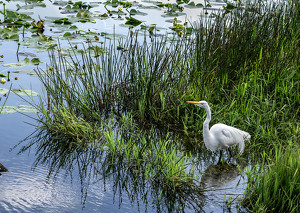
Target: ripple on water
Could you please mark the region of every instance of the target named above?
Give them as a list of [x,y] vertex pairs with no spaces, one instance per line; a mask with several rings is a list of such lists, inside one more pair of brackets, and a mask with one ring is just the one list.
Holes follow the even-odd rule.
[[[0,183],[6,183],[1,185],[0,204],[0,212],[27,212],[35,210],[37,211],[42,209],[46,209],[50,211],[61,208],[63,209],[67,207],[70,211],[70,207],[74,202],[78,203],[78,196],[74,196],[76,193],[70,184],[65,182],[62,178],[58,179],[55,182],[51,181],[46,181],[48,170],[42,167],[36,168],[33,172],[29,167],[25,169],[23,165],[19,167],[14,167],[11,171],[2,175],[0,179]],[[80,195],[79,197],[79,205],[80,203]]]

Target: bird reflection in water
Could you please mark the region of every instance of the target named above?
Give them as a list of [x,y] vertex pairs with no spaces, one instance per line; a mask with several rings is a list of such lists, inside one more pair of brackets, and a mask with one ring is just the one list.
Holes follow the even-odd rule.
[[212,188],[219,189],[225,186],[228,186],[229,183],[233,181],[239,176],[241,175],[241,171],[245,168],[247,164],[245,163],[240,164],[240,168],[236,165],[225,163],[219,163],[217,164],[208,166],[205,171],[201,179],[201,182],[207,190],[207,188]]

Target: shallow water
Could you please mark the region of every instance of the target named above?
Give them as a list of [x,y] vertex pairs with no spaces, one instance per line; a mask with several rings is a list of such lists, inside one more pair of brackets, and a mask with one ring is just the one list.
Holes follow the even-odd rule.
[[[17,144],[32,133],[35,129],[33,119],[27,116],[36,117],[34,113],[13,113],[0,115],[0,161],[9,171],[0,175],[0,212],[146,212],[158,212],[156,202],[150,195],[146,196],[146,202],[137,193],[135,200],[129,195],[136,192],[131,190],[120,190],[115,179],[104,179],[98,176],[91,175],[91,179],[81,177],[76,164],[72,171],[62,170],[57,176],[48,178],[49,167],[41,165],[32,168],[36,158],[34,146],[30,151],[18,155],[19,147],[13,149]],[[244,180],[240,175],[236,167],[216,166],[216,158],[210,158],[205,161],[200,161],[202,174],[201,181],[210,189],[205,193],[203,211],[208,212],[220,212],[224,210],[224,194],[232,197],[241,196],[245,187]],[[6,74],[9,70],[11,81],[0,87],[8,89],[12,83],[12,88],[16,89],[25,88],[43,94],[41,84],[36,76],[31,75],[35,65],[15,68],[4,66],[5,64],[18,62],[16,51],[18,47],[17,41],[5,40],[0,40],[0,55],[4,55],[4,59],[0,59],[0,73]],[[118,27],[125,21],[113,19],[95,19],[97,24],[87,23],[73,23],[80,29],[101,32],[116,33],[126,36],[128,32],[127,27]],[[164,20],[171,20],[175,17],[166,17],[160,8],[152,9],[139,9],[149,14],[145,16],[138,15],[135,17],[143,20],[147,25],[156,24],[161,29],[160,33],[164,34],[172,24]],[[31,16],[37,20],[39,16],[43,19],[50,17],[69,17],[69,14],[61,14],[58,6],[53,4],[49,1],[43,1],[47,6],[46,8],[36,7],[31,10],[20,9],[18,13],[33,12]],[[44,50],[30,46],[26,46],[21,43],[19,52],[27,52],[35,54],[43,62],[39,66],[44,69],[48,61],[48,53]],[[197,8],[186,8],[178,19],[182,21],[196,21],[198,16],[203,14],[203,9]],[[11,92],[5,106],[29,105],[18,96]],[[43,34],[50,35],[63,34],[66,29],[47,23],[53,30],[46,26]],[[213,7],[206,10],[210,13],[220,8],[224,4],[217,1],[210,1]],[[23,1],[6,2],[6,9],[16,10],[16,3],[24,5]],[[92,12],[100,14],[104,13],[103,4],[99,4],[99,7],[91,8]],[[141,5],[153,6],[153,1],[140,1]],[[232,213],[237,211],[234,207],[238,199],[236,199],[232,208]],[[196,210],[186,208],[184,212],[193,212]],[[31,33],[26,31],[25,36],[30,37]],[[19,61],[26,57],[19,55]],[[1,107],[6,97],[2,97]],[[0,10],[3,11],[3,5],[0,5]],[[32,99],[38,101],[37,96]],[[23,40],[22,35],[19,42]],[[65,44],[66,40],[61,42]],[[3,20],[2,14],[0,19]]]

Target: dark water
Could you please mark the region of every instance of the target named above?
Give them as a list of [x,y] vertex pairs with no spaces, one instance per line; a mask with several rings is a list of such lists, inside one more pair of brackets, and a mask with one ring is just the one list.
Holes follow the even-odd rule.
[[[10,171],[3,173],[0,177],[0,212],[129,212],[150,212],[167,211],[170,203],[177,201],[172,198],[162,197],[162,201],[156,201],[160,193],[154,191],[148,186],[138,185],[126,180],[126,174],[113,174],[105,179],[94,171],[82,173],[82,168],[87,161],[87,167],[92,168],[93,166],[88,160],[91,153],[79,155],[77,160],[67,169],[61,168],[57,174],[53,174],[49,177],[49,170],[54,169],[45,164],[32,167],[37,159],[35,145],[28,151],[18,154],[21,146],[14,147],[35,131],[34,120],[37,114],[31,113],[0,114],[0,162]],[[244,180],[235,166],[217,166],[215,158],[210,158],[205,161],[198,161],[201,165],[199,170],[202,183],[209,189],[201,199],[200,207],[187,206],[183,212],[193,212],[197,211],[212,212],[230,211],[225,207],[224,201],[230,197],[237,198],[231,208],[234,213],[238,210],[234,207],[245,189]],[[14,68],[2,66],[7,63],[14,63],[18,61],[16,56],[17,42],[3,39],[0,43],[0,55],[5,55],[0,64],[1,73],[6,74],[11,71],[11,81],[0,87],[8,89],[12,83],[12,88],[18,88],[31,89],[43,95],[43,90],[37,77],[22,73],[15,73],[16,69],[23,69],[32,70],[37,68],[33,65],[20,68]],[[48,16],[67,17],[59,12],[58,6],[54,6],[51,1],[44,1],[48,7],[33,9],[32,16],[37,19],[39,15],[43,17]],[[115,25],[115,20],[99,20],[97,24],[79,23],[77,27],[88,28],[97,31],[106,30],[112,32]],[[149,9],[149,14],[152,10],[152,16],[144,16],[143,20],[149,24],[156,22],[161,23],[161,27],[170,26],[170,22],[161,22],[161,11]],[[21,45],[19,52],[30,52],[36,54],[44,63],[40,65],[43,69],[49,60],[45,51],[41,52],[35,49]],[[29,105],[19,97],[11,93],[5,106]],[[190,9],[186,9],[191,13],[187,14],[194,21],[201,12]],[[6,4],[7,8],[16,9],[15,2]],[[120,32],[126,35],[127,28],[119,28]],[[5,97],[1,98],[0,107],[4,103]],[[173,210],[181,209],[175,203]],[[147,1],[142,3],[146,5],[152,3]],[[19,60],[23,60],[25,56],[19,56]],[[47,27],[44,33],[50,33]],[[222,4],[216,2],[217,8]],[[15,1],[22,5],[23,1]],[[38,101],[37,96],[32,99]],[[16,76],[19,80],[13,80]],[[88,159],[84,163],[82,159]],[[179,17],[184,20],[185,16]],[[223,197],[226,192],[226,198]]]

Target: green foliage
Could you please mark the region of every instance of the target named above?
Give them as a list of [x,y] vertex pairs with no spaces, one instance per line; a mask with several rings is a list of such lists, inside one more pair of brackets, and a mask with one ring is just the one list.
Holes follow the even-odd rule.
[[264,153],[262,156],[264,160],[265,158],[268,165],[269,166],[260,168],[259,170],[257,166],[247,171],[248,183],[245,193],[244,205],[248,207],[248,209],[254,212],[300,212],[300,174],[299,176],[300,163],[299,159],[300,153],[299,147],[280,147],[275,149],[273,154],[274,160]]

